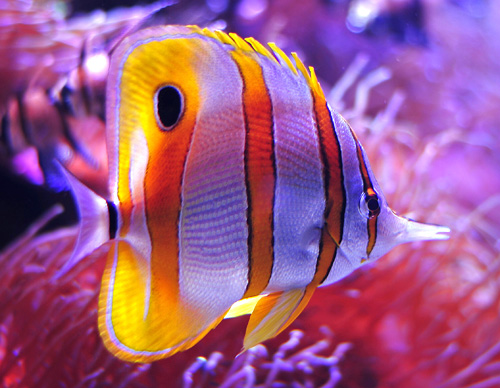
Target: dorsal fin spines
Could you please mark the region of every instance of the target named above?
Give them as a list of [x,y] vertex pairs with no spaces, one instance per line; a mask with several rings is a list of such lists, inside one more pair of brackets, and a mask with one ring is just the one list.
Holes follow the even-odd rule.
[[280,64],[279,63],[274,55],[263,45],[252,37],[250,37],[245,39],[252,47],[254,50],[256,52],[263,55],[278,64]]
[[291,54],[295,62],[295,66],[298,70],[303,76],[306,79],[310,86],[312,86],[311,83],[311,79],[310,75],[307,70],[305,66],[298,56],[296,52],[292,52]]
[[189,28],[193,33],[200,34],[204,34],[206,29],[206,28],[202,30],[199,26],[195,25],[188,25],[187,28]]
[[217,35],[214,31],[209,29],[205,27],[201,32],[204,35],[210,38],[218,40],[219,39]]
[[286,64],[297,76],[298,74],[296,67],[293,64],[290,59],[275,43],[269,41],[268,45],[275,54],[281,61],[283,65]]
[[217,31],[214,31],[218,38],[222,43],[228,44],[234,47],[237,47],[234,41],[229,35],[224,32],[220,30],[215,30]]
[[309,71],[294,51],[291,55],[295,63],[273,42],[268,43],[269,49],[253,38],[249,37],[244,39],[234,33],[226,33],[220,30],[211,30],[205,27],[203,30],[196,26],[190,26],[194,34],[197,33],[216,40],[224,44],[228,44],[237,49],[247,52],[255,52],[264,56],[276,63],[292,70],[295,75],[302,75],[314,93],[324,98],[324,94],[318,81],[313,67],[309,67]]
[[324,98],[325,98],[324,93],[316,76],[314,68],[311,66],[310,65],[309,69],[311,77],[309,78],[311,79],[310,84],[312,89],[320,96]]
[[295,65],[296,67],[307,81],[311,89],[319,96],[324,98],[324,94],[320,85],[317,79],[314,68],[310,66],[308,71],[303,63],[298,56],[296,52],[292,52],[291,54],[295,61]]
[[243,39],[238,35],[234,33],[229,33],[229,35],[234,41],[237,47],[244,51],[249,52],[250,52],[254,51],[250,45]]

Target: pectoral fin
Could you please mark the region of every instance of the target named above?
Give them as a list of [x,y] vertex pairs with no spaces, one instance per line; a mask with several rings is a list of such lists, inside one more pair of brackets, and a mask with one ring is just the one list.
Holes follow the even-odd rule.
[[264,341],[277,335],[291,324],[304,309],[314,292],[316,286],[310,285],[303,288],[294,289],[287,291],[273,293],[262,297],[257,303],[250,318],[247,328],[244,341],[244,351]]

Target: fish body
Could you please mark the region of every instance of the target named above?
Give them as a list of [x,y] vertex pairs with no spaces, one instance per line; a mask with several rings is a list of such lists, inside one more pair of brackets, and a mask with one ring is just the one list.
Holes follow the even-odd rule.
[[224,318],[251,313],[244,342],[244,350],[280,333],[302,312],[317,286],[330,284],[348,275],[365,261],[373,261],[401,242],[447,238],[448,228],[422,224],[397,216],[387,205],[368,163],[366,154],[348,123],[328,105],[312,68],[308,71],[294,53],[291,59],[272,43],[266,48],[251,38],[244,40],[236,35],[182,26],[164,26],[145,29],[125,38],[112,54],[107,89],[107,140],[110,176],[110,199],[105,201],[68,175],[80,208],[81,230],[75,252],[63,272],[102,244],[109,248],[99,301],[99,330],[108,350],[127,361],[149,362],[191,347]]

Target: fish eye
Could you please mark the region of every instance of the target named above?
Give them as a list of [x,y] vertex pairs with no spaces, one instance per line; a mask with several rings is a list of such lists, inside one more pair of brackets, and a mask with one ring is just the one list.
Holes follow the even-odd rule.
[[181,93],[178,88],[170,85],[159,87],[154,96],[154,105],[156,121],[162,130],[167,131],[171,130],[178,123],[183,111],[183,98]]
[[378,216],[380,212],[380,202],[377,194],[373,190],[369,190],[371,193],[363,193],[360,200],[359,206],[359,210],[362,215],[367,218],[372,218]]

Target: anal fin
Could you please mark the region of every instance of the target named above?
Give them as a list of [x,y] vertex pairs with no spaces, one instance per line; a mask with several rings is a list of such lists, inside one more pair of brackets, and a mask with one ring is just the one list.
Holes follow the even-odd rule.
[[244,341],[244,351],[264,341],[277,335],[288,327],[297,317],[305,307],[313,294],[316,286],[311,284],[306,287],[293,289],[288,291],[276,292],[262,297],[257,303],[248,323]]
[[229,318],[233,318],[238,317],[244,315],[250,314],[254,311],[255,307],[261,298],[268,296],[267,295],[259,295],[243,299],[240,300],[234,303],[224,317],[224,319]]

